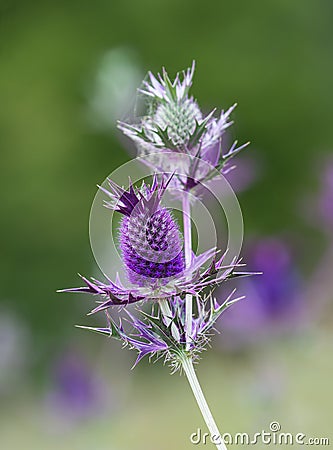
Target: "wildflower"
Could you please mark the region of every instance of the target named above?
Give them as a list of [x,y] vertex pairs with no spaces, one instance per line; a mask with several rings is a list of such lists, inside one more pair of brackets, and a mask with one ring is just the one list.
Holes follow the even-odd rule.
[[115,283],[108,278],[106,283],[93,279],[81,277],[87,286],[62,290],[62,292],[69,292],[97,294],[104,299],[98,306],[91,311],[92,314],[116,305],[121,306],[149,299],[157,300],[162,298],[179,296],[183,299],[186,294],[197,295],[208,286],[217,285],[229,278],[246,275],[246,273],[233,271],[242,264],[234,262],[230,265],[223,265],[225,255],[218,257],[216,250],[211,249],[199,255],[192,254],[190,264],[186,267],[183,253],[181,235],[177,224],[168,210],[161,205],[162,197],[170,182],[172,177],[167,180],[163,179],[159,182],[156,175],[151,186],[144,183],[139,189],[135,188],[131,182],[127,190],[116,185],[112,180],[108,180],[110,190],[101,188],[110,200],[105,202],[105,207],[118,212],[123,216],[120,227],[120,243],[122,258],[130,285],[129,289],[121,283],[119,276]]
[[[147,115],[141,118],[140,123],[132,124],[119,122],[119,128],[135,142],[140,156],[145,156],[146,161],[158,169],[173,171],[178,163],[177,154],[181,153],[195,157],[206,163],[202,164],[188,165],[187,170],[188,181],[183,183],[183,188],[188,191],[202,181],[209,178],[213,172],[207,168],[207,163],[222,173],[226,173],[234,168],[230,164],[230,160],[249,143],[237,147],[237,140],[232,144],[229,150],[222,152],[222,136],[232,123],[228,118],[236,106],[236,103],[226,111],[222,111],[218,117],[214,117],[215,109],[205,116],[202,112],[197,102],[189,93],[192,84],[195,66],[194,61],[191,67],[182,73],[178,73],[172,83],[165,69],[156,77],[149,71],[149,79],[145,81],[143,87],[140,91],[147,101]],[[161,153],[170,153],[167,160],[161,158]]]
[[[232,278],[246,276],[250,274],[237,269],[243,266],[235,256],[228,265],[224,253],[221,257],[217,248],[212,248],[197,256],[192,249],[191,212],[190,195],[188,191],[207,186],[206,182],[222,172],[224,174],[231,170],[228,162],[247,144],[237,147],[237,142],[233,143],[228,151],[222,152],[222,136],[231,123],[228,118],[236,105],[214,118],[215,109],[205,117],[197,102],[189,94],[194,72],[194,63],[191,68],[176,76],[172,83],[165,70],[156,78],[151,72],[141,91],[147,102],[147,114],[135,125],[120,123],[119,127],[136,143],[143,162],[154,169],[155,174],[151,184],[143,183],[139,189],[130,180],[127,190],[108,180],[109,188],[100,188],[109,197],[104,206],[123,215],[120,225],[119,236],[121,255],[129,286],[125,288],[118,276],[114,283],[109,279],[105,282],[82,277],[86,286],[64,290],[70,292],[98,294],[98,305],[90,313],[104,311],[107,321],[107,327],[80,327],[117,339],[137,350],[138,356],[135,364],[147,355],[165,358],[174,370],[182,368],[186,374],[211,435],[220,435],[195,374],[193,363],[209,341],[215,322],[228,307],[243,297],[234,297],[234,291],[221,303],[214,298],[212,291],[223,282]],[[164,193],[171,185],[180,187],[183,218],[183,237],[172,214],[162,203]],[[116,321],[110,312],[111,307],[145,302],[147,306],[134,313],[127,308],[123,308],[125,316]],[[226,450],[223,440],[215,446],[221,450]],[[195,191],[190,194],[196,197]]]

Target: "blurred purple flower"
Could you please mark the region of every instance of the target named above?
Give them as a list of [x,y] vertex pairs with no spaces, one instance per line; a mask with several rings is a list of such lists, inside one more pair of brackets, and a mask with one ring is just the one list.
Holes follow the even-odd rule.
[[69,425],[100,414],[110,406],[109,393],[106,385],[78,350],[70,349],[64,352],[55,362],[51,374],[51,385],[46,397],[46,404],[51,415],[58,419],[58,423],[63,423]]
[[254,245],[249,255],[250,265],[255,270],[260,269],[264,273],[260,276],[241,280],[239,291],[247,293],[244,301],[239,303],[237,307],[231,308],[226,312],[223,318],[223,341],[234,347],[250,344],[275,333],[296,329],[302,320],[304,309],[301,293],[301,281],[290,250],[286,243],[277,238],[267,238],[261,240]]

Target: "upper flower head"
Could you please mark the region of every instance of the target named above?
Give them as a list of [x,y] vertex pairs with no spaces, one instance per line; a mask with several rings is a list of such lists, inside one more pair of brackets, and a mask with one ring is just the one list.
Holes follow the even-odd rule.
[[[143,82],[143,88],[139,91],[146,97],[148,108],[148,114],[135,124],[119,122],[119,128],[136,143],[140,155],[144,155],[150,163],[161,169],[173,171],[177,164],[177,160],[168,159],[169,167],[165,167],[165,160],[163,160],[162,168],[158,155],[162,151],[187,154],[200,158],[219,170],[225,171],[231,169],[228,165],[228,160],[248,144],[238,147],[236,141],[227,152],[222,152],[221,140],[224,132],[232,123],[229,119],[230,114],[235,109],[236,104],[229,108],[226,112],[222,111],[218,117],[214,117],[215,109],[205,116],[202,112],[197,102],[189,93],[192,84],[195,66],[193,61],[192,67],[178,74],[172,83],[165,69],[156,78],[152,73],[148,73],[148,80]],[[198,164],[195,168],[195,174],[188,169],[188,176],[199,182],[204,177],[210,175]],[[184,187],[186,188],[193,187],[193,181]]]

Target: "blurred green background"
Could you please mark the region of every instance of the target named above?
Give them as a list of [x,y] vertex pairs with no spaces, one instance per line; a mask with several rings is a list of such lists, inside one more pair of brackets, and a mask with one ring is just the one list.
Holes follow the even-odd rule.
[[[316,214],[311,199],[320,189],[321,176],[320,165],[332,152],[333,4],[330,0],[217,1],[201,2],[196,0],[140,1],[2,1],[0,5],[0,68],[1,230],[0,359],[0,447],[5,450],[28,449],[152,449],[193,448],[187,437],[199,427],[205,428],[184,377],[169,376],[167,367],[142,362],[135,371],[129,372],[135,354],[120,349],[118,344],[74,329],[73,324],[83,322],[91,304],[90,299],[56,294],[56,289],[79,284],[76,273],[97,273],[89,243],[88,218],[97,183],[130,158],[129,143],[115,128],[115,120],[128,112],[131,94],[149,69],[155,73],[165,66],[171,75],[189,66],[194,58],[197,64],[193,94],[205,110],[215,106],[225,109],[237,101],[230,138],[252,142],[247,154],[257,165],[255,180],[239,194],[245,222],[245,240],[265,236],[283,236],[293,248],[307,306],[306,326],[292,336],[267,339],[254,347],[233,351],[218,347],[205,354],[198,371],[222,430],[257,432],[276,419],[285,431],[305,432],[308,436],[328,436],[332,431],[332,307],[333,289],[329,271],[333,260],[333,237],[312,219]],[[85,404],[90,413],[81,414],[83,406],[65,422],[66,390],[62,406],[52,400],[62,388],[55,368],[68,356],[71,373],[89,372],[88,380],[98,380]]]

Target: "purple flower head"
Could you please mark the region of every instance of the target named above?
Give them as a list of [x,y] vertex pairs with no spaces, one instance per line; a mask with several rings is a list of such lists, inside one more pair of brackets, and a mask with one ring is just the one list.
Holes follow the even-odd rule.
[[138,219],[142,218],[142,222],[125,217],[122,221],[120,234],[122,257],[127,269],[129,280],[134,284],[143,286],[156,280],[167,279],[181,273],[184,269],[184,258],[182,250],[180,235],[177,225],[169,212],[164,207],[155,212],[151,217],[147,218],[142,213]]
[[[146,98],[148,106],[148,113],[135,124],[119,122],[119,128],[135,142],[140,156],[145,156],[147,163],[162,171],[174,171],[177,167],[177,154],[184,153],[201,159],[223,173],[231,169],[229,162],[238,152],[248,145],[246,144],[237,147],[237,141],[234,142],[229,150],[222,150],[222,137],[227,129],[233,123],[228,119],[237,104],[222,112],[215,118],[215,109],[205,116],[202,112],[197,102],[189,93],[192,84],[195,66],[193,61],[192,67],[176,75],[175,80],[171,81],[165,69],[156,77],[150,72],[147,81],[143,82],[143,87],[140,91]],[[205,164],[198,164],[187,168],[188,182],[183,184],[184,190],[189,190],[205,179],[212,175]],[[170,152],[175,154],[166,160],[160,157],[162,152]],[[177,178],[173,178],[173,183],[177,183]]]
[[141,190],[136,190],[131,183],[127,191],[122,190],[109,179],[109,184],[113,192],[104,191],[112,198],[113,202],[107,202],[106,206],[123,214],[120,230],[120,243],[123,262],[127,270],[129,280],[134,284],[140,286],[150,285],[152,282],[170,278],[183,272],[185,266],[180,233],[177,224],[169,211],[160,204],[162,196],[170,181],[158,183],[156,176],[151,187],[143,183]]
[[85,283],[84,287],[65,289],[64,292],[88,293],[100,295],[104,300],[90,312],[95,313],[113,306],[120,306],[138,302],[142,300],[163,298],[177,295],[182,296],[189,294],[195,295],[211,285],[217,285],[229,277],[240,276],[247,273],[233,271],[240,266],[236,261],[230,265],[223,265],[225,255],[218,257],[214,248],[199,255],[192,254],[191,262],[185,267],[181,236],[178,226],[169,211],[161,205],[162,197],[170,182],[172,177],[159,181],[155,175],[152,184],[143,183],[141,187],[136,189],[130,181],[129,187],[125,189],[118,186],[112,180],[108,180],[110,190],[99,188],[109,197],[104,206],[118,212],[123,215],[119,231],[121,255],[131,286],[127,289],[117,277],[116,284],[109,279],[104,283],[94,279],[89,280],[85,277],[81,277]]

